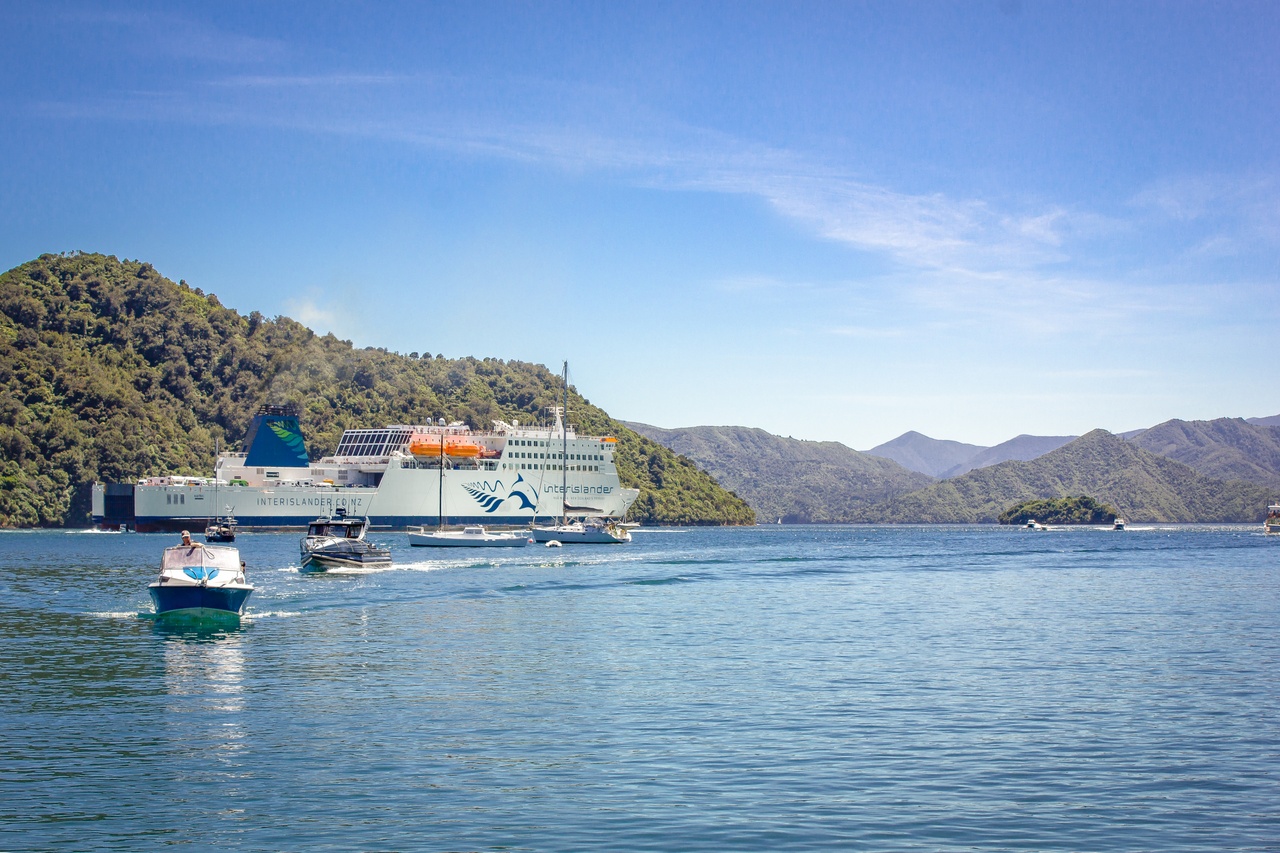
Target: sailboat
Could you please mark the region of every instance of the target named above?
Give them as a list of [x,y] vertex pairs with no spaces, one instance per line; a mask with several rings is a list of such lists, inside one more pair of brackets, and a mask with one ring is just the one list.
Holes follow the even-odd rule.
[[[550,526],[533,526],[533,536],[534,542],[566,544],[614,544],[631,542],[630,528],[636,525],[625,525],[612,518],[586,514],[587,508],[568,505],[567,463],[568,455],[567,420],[568,386],[566,361],[563,366],[563,407],[555,407],[556,418],[562,434],[562,452],[559,466],[562,472],[561,509],[558,523]],[[574,509],[584,514],[576,520],[570,521],[569,514]]]
[[[228,506],[228,513],[225,517],[218,515],[207,524],[204,535],[206,543],[227,543],[235,541],[235,518],[230,514]],[[215,439],[214,497],[215,511],[218,506],[218,497],[219,477],[217,467],[219,452],[218,440]]]
[[439,472],[438,517],[436,529],[430,532],[423,526],[408,532],[410,546],[423,547],[524,547],[531,541],[525,531],[510,533],[489,532],[481,525],[467,525],[460,531],[448,531],[444,529],[444,505],[443,490],[447,436],[444,418],[439,420],[440,430],[438,445]]

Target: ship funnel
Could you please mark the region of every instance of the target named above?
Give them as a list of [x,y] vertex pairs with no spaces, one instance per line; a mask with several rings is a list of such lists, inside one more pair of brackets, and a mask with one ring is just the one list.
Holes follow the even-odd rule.
[[309,467],[309,461],[297,415],[292,410],[279,406],[264,406],[255,415],[250,424],[245,441],[247,456],[244,464],[248,467]]

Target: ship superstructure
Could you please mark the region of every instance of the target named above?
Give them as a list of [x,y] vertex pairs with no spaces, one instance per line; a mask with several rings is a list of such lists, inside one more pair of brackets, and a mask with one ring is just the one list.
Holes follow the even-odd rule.
[[639,490],[621,488],[614,459],[616,438],[581,436],[556,413],[555,424],[530,426],[496,420],[491,431],[472,430],[462,423],[403,425],[345,431],[333,455],[310,463],[296,413],[281,407],[264,407],[254,416],[245,439],[246,452],[220,454],[212,477],[151,476],[134,484],[94,484],[93,517],[95,525],[115,529],[123,524],[140,531],[183,529],[220,515],[235,515],[239,530],[304,528],[312,519],[344,509],[348,515],[368,517],[374,527],[392,529],[436,524],[442,515],[446,523],[524,526],[559,515],[565,503],[581,516],[621,519],[636,498]]

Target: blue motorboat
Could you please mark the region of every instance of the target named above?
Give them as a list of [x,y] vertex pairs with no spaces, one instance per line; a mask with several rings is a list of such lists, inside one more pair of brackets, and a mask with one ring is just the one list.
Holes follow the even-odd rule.
[[180,613],[187,615],[242,615],[253,587],[246,579],[243,565],[237,548],[188,542],[164,549],[159,578],[148,587],[157,616]]

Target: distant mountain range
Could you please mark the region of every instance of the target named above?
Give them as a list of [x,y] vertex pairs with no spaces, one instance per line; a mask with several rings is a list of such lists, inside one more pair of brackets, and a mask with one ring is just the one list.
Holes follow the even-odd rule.
[[838,443],[798,441],[743,427],[697,427],[671,430],[629,422],[631,429],[686,456],[753,506],[761,520],[780,518],[785,522],[990,522],[1014,502],[1084,494],[1109,503],[1132,521],[1253,521],[1261,518],[1270,497],[1280,488],[1280,416],[1270,418],[1173,421],[1119,436],[1098,429],[1082,437],[1022,435],[991,448],[939,440],[912,431],[862,454]]
[[891,460],[857,452],[838,442],[818,442],[779,437],[760,429],[741,427],[696,427],[684,429],[664,429],[641,423],[627,422],[628,428],[686,457],[713,476],[718,483],[744,499],[755,511],[760,521],[780,520],[786,523],[840,522],[856,518],[873,504],[915,491],[934,482],[932,477],[908,469]]
[[1030,460],[1056,449],[1072,441],[1077,436],[1033,436],[1024,434],[992,447],[983,447],[954,441],[933,439],[914,431],[910,431],[865,453],[891,459],[909,469],[941,478],[955,477],[972,470],[1011,460]]
[[968,523],[994,522],[1007,507],[1027,499],[1087,495],[1110,505],[1130,521],[1175,522],[1230,522],[1261,521],[1269,495],[1268,486],[1236,480],[1225,481],[1200,474],[1190,466],[1156,454],[1103,430],[1096,430],[1032,461],[1010,460],[937,483],[916,492],[877,504],[862,515],[866,522]]
[[915,431],[911,431],[865,452],[870,455],[890,459],[910,470],[926,474],[932,477],[943,477],[945,472],[961,466],[975,456],[991,449],[986,447],[949,440],[934,439]]

